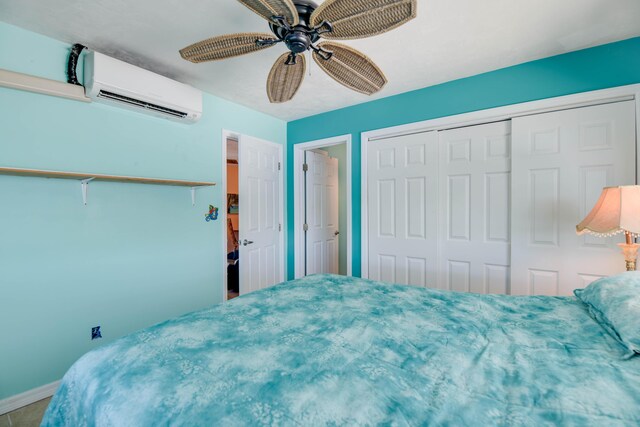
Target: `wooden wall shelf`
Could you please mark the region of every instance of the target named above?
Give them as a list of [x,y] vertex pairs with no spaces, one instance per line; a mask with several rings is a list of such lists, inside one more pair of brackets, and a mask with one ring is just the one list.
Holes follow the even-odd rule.
[[90,179],[97,181],[106,181],[125,182],[146,184],[165,185],[190,187],[213,186],[217,184],[215,182],[195,181],[151,178],[128,176],[71,172],[56,171],[16,168],[0,167],[0,174],[7,175],[13,175],[52,178],[81,180]]
[[175,186],[190,187],[192,194],[192,202],[195,206],[195,190],[200,187],[215,186],[216,182],[198,181],[192,181],[168,179],[138,177],[87,173],[56,171],[31,169],[4,167],[0,167],[0,175],[7,175],[37,177],[46,178],[67,179],[80,180],[82,187],[84,205],[86,205],[88,183],[92,181],[104,181],[146,184]]
[[85,96],[84,87],[63,82],[20,73],[2,69],[0,69],[0,87],[4,87],[59,97],[85,102],[91,102],[91,99]]

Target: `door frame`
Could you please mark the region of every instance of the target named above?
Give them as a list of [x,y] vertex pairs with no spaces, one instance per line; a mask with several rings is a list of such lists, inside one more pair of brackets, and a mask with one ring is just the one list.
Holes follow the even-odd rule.
[[368,247],[368,167],[367,163],[368,143],[372,141],[406,135],[431,131],[441,131],[455,128],[508,120],[518,117],[574,108],[630,100],[634,100],[636,109],[636,182],[640,182],[640,151],[639,147],[640,129],[640,84],[629,85],[600,90],[586,92],[515,104],[465,113],[368,131],[361,133],[361,198],[363,202],[361,208],[361,277],[369,278]]
[[[224,256],[222,273],[223,293],[223,302],[227,301],[228,292],[227,289],[228,284],[227,269],[227,234],[226,230],[227,216],[227,195],[226,191],[227,187],[227,139],[236,139],[238,142],[238,155],[240,152],[240,140],[242,135],[249,136],[266,143],[272,144],[278,147],[281,167],[279,178],[279,183],[278,190],[280,194],[279,213],[279,222],[281,225],[280,238],[280,248],[279,281],[284,281],[285,243],[284,235],[286,228],[284,222],[284,187],[285,163],[283,153],[283,145],[257,137],[225,129],[222,129],[221,158],[221,172],[220,186],[223,190],[222,199],[218,217],[223,225],[222,238],[222,252]],[[238,173],[240,170],[240,157],[238,160]]]
[[346,186],[347,222],[346,227],[347,233],[347,275],[352,276],[352,224],[351,220],[352,212],[352,140],[351,134],[337,136],[295,144],[293,147],[294,163],[293,161],[294,179],[293,195],[294,213],[294,251],[295,279],[300,278],[304,276],[304,258],[296,255],[301,253],[305,250],[303,224],[304,226],[304,173],[302,169],[304,161],[304,152],[313,149],[346,144],[346,171],[347,179]]

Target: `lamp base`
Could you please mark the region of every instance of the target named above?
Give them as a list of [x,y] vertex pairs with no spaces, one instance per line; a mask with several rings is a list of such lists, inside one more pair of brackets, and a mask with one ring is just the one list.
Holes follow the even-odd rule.
[[640,245],[635,243],[618,243],[618,245],[621,249],[625,257],[626,267],[626,271],[636,271],[636,262],[638,251]]

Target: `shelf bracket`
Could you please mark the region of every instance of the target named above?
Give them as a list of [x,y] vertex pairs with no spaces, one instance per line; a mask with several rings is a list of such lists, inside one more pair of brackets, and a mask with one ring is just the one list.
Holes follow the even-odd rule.
[[192,206],[195,206],[196,202],[196,189],[197,191],[198,187],[191,187],[191,192]]
[[192,206],[195,206],[196,202],[196,190],[208,187],[208,185],[200,185],[196,186],[192,186],[190,189],[191,192]]
[[81,185],[82,194],[83,200],[84,205],[87,205],[88,187],[89,182],[95,179],[93,178],[88,178],[80,181]]

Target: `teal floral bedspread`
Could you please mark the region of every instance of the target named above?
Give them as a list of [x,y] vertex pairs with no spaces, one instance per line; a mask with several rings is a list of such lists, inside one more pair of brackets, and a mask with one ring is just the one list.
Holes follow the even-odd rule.
[[84,355],[68,370],[41,423],[45,426],[246,426],[271,425],[332,426],[345,425],[578,426],[640,425],[640,356],[624,360],[625,349],[590,317],[584,305],[573,297],[513,297],[454,293],[327,275],[319,275],[285,283],[144,329]]

